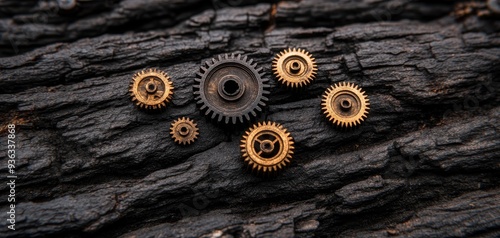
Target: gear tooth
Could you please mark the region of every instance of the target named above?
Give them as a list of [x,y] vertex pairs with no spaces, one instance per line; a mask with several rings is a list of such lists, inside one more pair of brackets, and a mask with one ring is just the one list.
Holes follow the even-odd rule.
[[225,54],[225,59],[230,59],[229,55],[226,53]]
[[250,59],[246,62],[248,62],[248,64],[254,66],[252,65],[253,63],[253,59]]
[[224,60],[223,59],[222,55],[218,55],[218,60],[220,61]]
[[248,58],[246,55],[244,57],[243,55],[242,61],[247,62]]
[[[204,74],[207,70],[207,68],[203,66],[201,66],[200,69]],[[204,75],[200,74],[201,77],[204,77],[202,76]],[[208,62],[205,63],[208,65]]]
[[238,123],[236,122],[237,118],[238,117],[233,117],[235,116],[231,117],[233,125],[234,124]]

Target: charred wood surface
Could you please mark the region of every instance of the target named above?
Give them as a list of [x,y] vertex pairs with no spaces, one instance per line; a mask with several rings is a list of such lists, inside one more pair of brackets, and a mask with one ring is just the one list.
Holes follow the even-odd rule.
[[[500,17],[493,15],[456,15],[457,1],[430,2],[397,0],[245,2],[150,0],[102,1],[70,14],[60,14],[55,1],[30,1],[2,0],[0,4],[0,133],[5,139],[7,123],[17,124],[17,220],[15,232],[2,227],[1,237],[387,237],[439,237],[500,236]],[[293,163],[276,178],[259,178],[245,171],[239,149],[239,142],[245,127],[225,127],[209,121],[199,112],[192,95],[194,76],[203,62],[222,53],[241,53],[253,58],[267,73],[272,85],[269,105],[258,119],[278,121],[292,133],[296,148]],[[354,82],[366,91],[371,103],[369,118],[358,129],[343,131],[334,128],[321,113],[321,96],[327,87],[336,82]],[[175,91],[172,103],[162,113],[146,113],[135,108],[128,95],[129,82],[135,72],[152,66],[166,71],[173,80]],[[271,62],[277,52],[290,47],[304,48],[315,56],[319,69],[317,79],[307,89],[291,91],[280,86],[272,75]],[[190,146],[177,146],[169,135],[170,122],[181,116],[190,116],[200,127],[199,139]],[[2,140],[1,165],[7,165],[6,146]],[[1,195],[10,190],[5,182],[0,184]],[[2,198],[0,211],[7,211],[9,204]]]

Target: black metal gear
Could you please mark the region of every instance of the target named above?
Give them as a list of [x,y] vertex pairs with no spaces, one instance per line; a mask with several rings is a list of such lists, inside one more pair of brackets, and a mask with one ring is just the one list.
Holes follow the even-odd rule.
[[266,96],[270,93],[267,89],[270,87],[268,84],[269,79],[263,78],[264,73],[262,68],[257,68],[257,64],[252,62],[253,60],[239,54],[223,55],[219,55],[217,59],[213,58],[200,67],[200,71],[196,75],[194,87],[194,96],[201,109],[206,115],[219,122],[230,123],[234,124],[248,121],[257,116],[257,112],[261,112],[263,108],[268,100]]

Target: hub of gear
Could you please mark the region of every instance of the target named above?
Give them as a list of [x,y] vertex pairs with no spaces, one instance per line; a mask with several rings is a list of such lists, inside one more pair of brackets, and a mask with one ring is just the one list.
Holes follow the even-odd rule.
[[268,121],[270,122],[259,123],[254,125],[244,134],[240,145],[243,159],[246,164],[255,172],[270,173],[279,171],[288,165],[291,161],[294,148],[293,143],[294,145],[293,139],[284,127],[277,123]]
[[165,108],[167,104],[171,99],[173,92],[174,87],[168,76],[165,72],[155,69],[147,69],[142,71],[135,74],[131,82],[130,87],[131,98],[134,103],[140,108],[145,109],[160,109]]
[[268,79],[264,78],[263,68],[257,68],[257,64],[245,56],[232,54],[231,55],[225,54],[206,62],[200,68],[200,72],[197,73],[194,86],[194,96],[201,109],[206,115],[219,122],[230,123],[234,124],[249,121],[261,111],[266,104],[269,86]]
[[73,9],[78,6],[76,5],[78,4],[77,0],[57,0],[58,5],[61,10],[63,10],[68,11]]
[[345,128],[353,127],[361,124],[367,117],[369,109],[369,100],[364,91],[355,84],[342,82],[332,86],[326,90],[322,100],[322,109],[327,118],[336,125]]
[[277,78],[279,82],[289,87],[296,88],[308,85],[313,81],[317,73],[317,66],[315,60],[311,54],[302,49],[296,49],[294,48],[292,49],[285,50],[277,54],[273,62],[273,71]]
[[190,144],[196,140],[198,135],[199,135],[197,124],[192,120],[190,118],[182,117],[172,122],[170,129],[170,133],[175,142],[183,145]]

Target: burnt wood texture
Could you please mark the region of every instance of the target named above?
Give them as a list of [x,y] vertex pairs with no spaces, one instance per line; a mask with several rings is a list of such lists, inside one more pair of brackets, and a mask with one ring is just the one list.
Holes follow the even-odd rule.
[[[270,2],[251,1],[151,0],[104,1],[81,6],[74,12],[58,12],[56,0],[1,0],[0,5],[0,122],[2,171],[6,171],[6,128],[9,123],[17,124],[16,231],[9,230],[3,224],[0,237],[393,237],[500,237],[500,23],[498,15],[483,16],[473,11],[457,16],[457,6],[465,2],[453,1],[366,0],[324,1],[314,0]],[[239,149],[240,139],[247,126],[224,126],[208,120],[199,110],[193,98],[194,77],[202,63],[223,53],[242,53],[262,66],[271,85],[268,105],[256,121],[271,120],[282,124],[296,141],[293,163],[275,178],[259,178],[245,170]],[[370,99],[371,109],[366,121],[355,130],[337,130],[321,112],[321,96],[327,87],[337,82],[352,82],[363,88]],[[128,87],[134,73],[147,68],[156,68],[166,71],[172,79],[175,89],[173,99],[165,111],[150,114],[137,109],[130,100]],[[313,54],[318,65],[318,75],[311,85],[301,90],[290,90],[280,86],[272,74],[272,60],[277,53],[289,47],[303,48]],[[200,129],[199,139],[189,146],[176,145],[169,134],[170,122],[183,115],[195,119]],[[8,208],[6,198],[9,188],[3,181],[0,186],[2,221]]]

